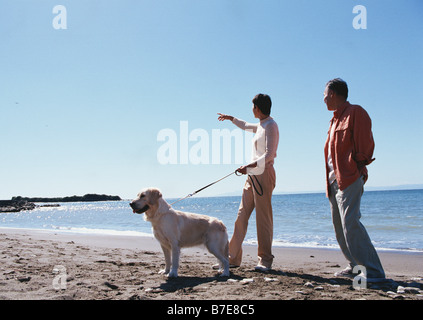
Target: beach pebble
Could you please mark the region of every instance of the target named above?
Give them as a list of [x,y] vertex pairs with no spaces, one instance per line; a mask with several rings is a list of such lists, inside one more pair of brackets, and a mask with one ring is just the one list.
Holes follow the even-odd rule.
[[13,270],[8,270],[4,272],[3,275],[6,275],[13,274],[16,272]]
[[304,295],[308,295],[309,294],[303,291],[298,290],[294,292],[300,294]]
[[405,287],[404,290],[405,293],[418,294],[420,293],[420,289],[415,287]]
[[118,289],[119,287],[107,281],[103,283],[105,284],[104,285],[114,290]]
[[149,288],[145,289],[145,292],[148,293],[158,293],[162,292],[162,290],[158,288]]
[[321,291],[325,289],[321,286],[317,286],[319,287],[315,287],[316,292],[317,291]]
[[251,279],[247,278],[240,281],[240,283],[244,285],[250,283],[254,282],[254,279],[250,278]]
[[31,277],[20,277],[16,279],[19,281],[22,282],[29,282],[31,279]]
[[417,277],[411,278],[412,281],[422,281],[423,279],[423,278]]
[[315,286],[310,282],[306,282],[304,285],[304,286],[309,288],[313,288]]
[[406,292],[405,291],[404,289],[406,289],[402,286],[398,286],[397,288],[397,292],[398,294],[402,294]]

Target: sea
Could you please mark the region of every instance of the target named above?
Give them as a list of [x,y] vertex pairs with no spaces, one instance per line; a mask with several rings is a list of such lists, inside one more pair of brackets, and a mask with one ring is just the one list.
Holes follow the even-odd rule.
[[[33,229],[67,233],[144,236],[153,237],[150,223],[145,221],[142,215],[134,214],[129,206],[130,199],[120,201],[59,203],[60,207],[39,207],[33,210],[9,213],[0,213],[0,228],[10,228]],[[365,226],[376,249],[412,252],[423,252],[423,190],[402,190],[398,191],[367,191],[362,195],[361,214],[361,222]],[[272,202],[274,221],[274,246],[285,247],[338,248],[332,224],[329,202],[324,193],[310,193],[306,194],[273,194]],[[231,237],[241,197],[237,196],[225,197],[198,197],[194,196],[172,205],[175,209],[217,217],[227,226],[229,238]],[[252,212],[244,244],[257,244],[255,212]],[[170,203],[177,199],[165,199]]]

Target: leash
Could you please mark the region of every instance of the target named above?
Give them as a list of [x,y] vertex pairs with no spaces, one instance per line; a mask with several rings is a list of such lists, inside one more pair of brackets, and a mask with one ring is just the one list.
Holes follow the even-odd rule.
[[209,187],[227,178],[233,174],[239,176],[243,174],[237,174],[237,171],[235,171],[231,173],[218,180],[211,183],[203,187],[184,197],[177,200],[170,204],[171,205],[172,205],[178,202],[193,196],[196,194]]
[[[243,174],[238,174],[238,171],[235,171],[225,176],[220,179],[213,182],[201,188],[186,196],[175,201],[170,204],[171,206],[176,203],[183,200],[191,197],[205,189],[225,179],[234,174],[237,176],[241,176]],[[253,187],[258,195],[261,196],[263,195],[263,189],[261,185],[256,176],[253,175],[257,183],[260,188],[261,192],[258,191],[255,184],[253,179],[251,175],[248,175],[252,183]]]
[[[253,186],[253,187],[258,195],[261,196],[263,195],[263,190],[262,186],[255,175],[248,175],[250,179]],[[252,177],[254,177],[261,191],[261,192],[258,191],[256,186]]]

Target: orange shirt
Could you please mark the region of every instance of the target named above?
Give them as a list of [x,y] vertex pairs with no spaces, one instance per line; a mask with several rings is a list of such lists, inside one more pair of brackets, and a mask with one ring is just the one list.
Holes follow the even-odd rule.
[[[376,159],[372,159],[375,146],[371,128],[371,119],[365,110],[360,105],[352,105],[347,101],[335,111],[332,120],[324,150],[325,154],[327,189],[327,196],[329,196],[330,188],[328,178],[329,171],[328,164],[328,152],[330,147],[333,166],[337,182],[340,190],[344,190],[361,176],[364,176],[365,182],[368,176],[366,166]],[[330,135],[332,125],[335,126],[332,138]]]

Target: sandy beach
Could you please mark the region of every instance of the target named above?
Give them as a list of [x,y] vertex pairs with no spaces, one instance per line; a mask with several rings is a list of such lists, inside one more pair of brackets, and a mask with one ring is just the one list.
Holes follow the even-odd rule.
[[0,300],[202,300],[397,300],[423,300],[423,254],[385,251],[379,253],[389,281],[385,283],[369,284],[364,289],[354,288],[352,279],[334,277],[334,272],[338,271],[346,266],[346,261],[338,249],[274,248],[275,261],[272,270],[267,273],[254,272],[257,248],[253,246],[244,246],[244,261],[240,268],[231,269],[230,279],[219,277],[212,267],[216,262],[216,258],[202,248],[183,249],[181,256],[179,278],[169,279],[157,273],[164,265],[164,259],[158,242],[151,237],[95,235],[46,232],[48,231],[0,228]]

